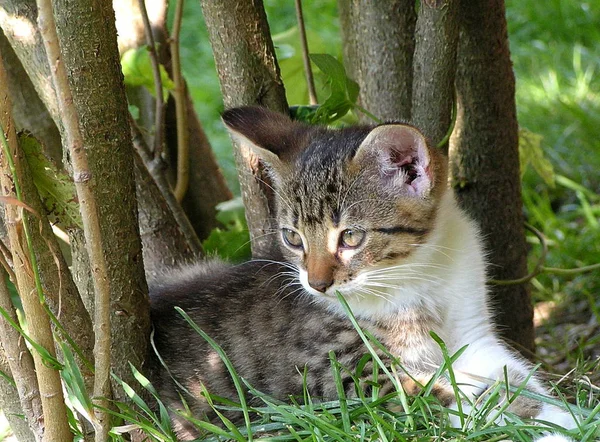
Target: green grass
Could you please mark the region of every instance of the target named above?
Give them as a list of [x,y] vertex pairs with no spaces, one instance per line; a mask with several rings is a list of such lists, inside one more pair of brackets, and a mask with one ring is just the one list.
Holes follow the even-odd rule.
[[[458,387],[454,381],[452,363],[461,354],[448,355],[443,342],[436,337],[446,361],[419,395],[409,397],[404,392],[396,376],[403,368],[396,359],[391,366],[384,365],[379,358],[379,351],[385,351],[380,343],[360,329],[343,298],[339,297],[355,327],[369,352],[353,375],[356,397],[346,397],[341,374],[352,373],[330,354],[331,365],[339,396],[338,400],[323,402],[310,396],[305,381],[302,398],[293,398],[286,404],[256,390],[241,378],[219,345],[197,327],[184,312],[180,312],[188,322],[220,356],[234,381],[238,395],[238,403],[214,397],[205,391],[207,402],[221,419],[220,425],[199,421],[184,410],[176,412],[201,432],[201,440],[213,441],[222,440],[244,441],[248,440],[273,441],[336,441],[343,442],[351,440],[404,441],[426,441],[434,439],[440,441],[498,441],[503,440],[530,441],[550,430],[567,434],[582,442],[595,440],[600,434],[596,421],[600,408],[597,392],[580,384],[576,392],[577,404],[571,408],[579,417],[579,428],[569,432],[532,420],[521,420],[507,411],[508,404],[521,395],[564,408],[563,398],[553,399],[526,391],[522,386],[510,386],[507,390],[505,381],[491,382],[491,386],[477,401],[477,406],[464,413],[446,408],[431,394],[433,384],[442,377],[446,378],[458,393]],[[131,421],[147,431],[157,441],[175,441],[164,414],[165,405],[161,403],[161,415],[154,414],[135,392],[131,392],[131,397],[139,406],[140,411],[136,417],[131,415],[133,410],[127,409]],[[372,378],[372,394],[367,396],[363,391],[365,380],[361,378],[361,368],[370,359],[376,369]],[[396,388],[384,397],[379,397],[376,386],[387,378]],[[223,415],[224,411],[237,411],[246,424],[238,428]],[[137,376],[144,386],[160,402],[152,385],[144,378]],[[502,414],[511,421],[499,427],[493,423]],[[450,424],[450,417],[459,414],[461,425],[457,428]],[[248,392],[260,401],[250,407],[247,397]],[[474,404],[465,398],[464,405]]]

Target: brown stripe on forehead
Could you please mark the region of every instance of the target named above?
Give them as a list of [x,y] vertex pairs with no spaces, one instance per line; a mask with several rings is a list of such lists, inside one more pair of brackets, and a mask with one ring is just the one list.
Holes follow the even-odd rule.
[[406,249],[408,250],[404,250],[400,251],[396,250],[387,254],[380,259],[382,260],[395,260],[408,257],[411,254],[412,250],[410,249]]
[[374,231],[380,233],[392,235],[401,234],[408,234],[420,236],[426,235],[429,231],[429,229],[417,228],[407,226],[403,226],[397,225],[399,226],[385,227],[371,229]]

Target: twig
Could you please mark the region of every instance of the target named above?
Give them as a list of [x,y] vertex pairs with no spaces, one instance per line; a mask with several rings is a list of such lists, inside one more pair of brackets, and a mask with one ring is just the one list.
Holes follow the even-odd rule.
[[12,253],[7,247],[1,239],[0,242],[0,263],[4,268],[8,274],[12,282],[16,283],[15,275],[13,270],[13,266]]
[[190,250],[196,256],[200,256],[202,252],[202,247],[200,241],[180,204],[175,197],[163,172],[160,166],[162,162],[153,161],[148,153],[148,149],[139,127],[132,117],[130,123],[132,134],[132,140],[136,151],[143,164],[159,189],[182,233],[186,239]]
[[302,52],[303,61],[305,73],[309,96],[309,101],[312,106],[318,104],[318,100],[315,88],[314,79],[309,56],[309,52],[304,19],[302,9],[302,0],[295,0],[296,12]]
[[542,269],[543,272],[553,273],[561,275],[574,275],[600,269],[600,263],[596,263],[591,265],[580,267],[565,269],[559,268],[547,267],[543,266]]
[[542,251],[533,271],[521,278],[516,279],[512,280],[500,280],[492,279],[488,280],[488,284],[504,286],[509,285],[514,285],[523,284],[528,282],[542,272],[548,251],[548,246],[544,234],[529,224],[525,222],[525,228],[533,233],[539,240],[542,247]]
[[533,233],[538,239],[542,247],[542,251],[532,272],[521,278],[510,280],[500,280],[492,279],[488,280],[488,284],[495,285],[516,285],[526,283],[537,276],[542,273],[553,273],[561,275],[574,275],[600,269],[600,263],[598,263],[586,266],[566,269],[549,267],[542,265],[545,263],[548,251],[547,241],[544,234],[529,224],[525,222],[525,228]]
[[[41,424],[43,413],[33,359],[27,348],[24,340],[20,338],[19,333],[4,319],[0,318],[0,337],[12,375],[18,391],[22,410],[32,431],[36,436],[36,440],[41,440],[44,430]],[[14,322],[18,322],[6,283],[4,272],[0,272],[0,308],[3,316],[7,316]]]
[[163,149],[164,139],[164,103],[163,88],[160,70],[160,65],[157,56],[155,42],[145,3],[145,0],[139,0],[140,11],[144,26],[145,33],[151,64],[154,82],[156,98],[155,109],[155,123],[154,146],[153,154],[155,159],[160,158]]
[[173,96],[175,100],[176,112],[177,140],[177,179],[174,193],[177,200],[182,201],[188,188],[189,178],[189,155],[187,113],[185,95],[185,84],[182,76],[179,49],[179,38],[181,27],[184,0],[177,0],[176,3],[173,30],[169,39],[172,59],[172,72],[174,83]]
[[448,149],[448,144],[453,131],[455,127],[458,111],[458,99],[456,89],[453,87],[454,92],[453,95],[451,119],[450,123],[445,135],[442,139],[436,146],[438,148],[443,150],[447,155]]
[[50,0],[37,0],[38,12],[38,23],[51,68],[52,78],[59,108],[62,115],[66,138],[65,143],[68,147],[72,162],[75,186],[80,204],[87,250],[89,257],[95,291],[94,306],[94,320],[95,342],[94,348],[95,362],[94,397],[97,406],[96,413],[96,440],[104,442],[107,438],[110,427],[110,416],[104,410],[108,408],[111,395],[110,384],[111,348],[110,317],[110,286],[105,259],[103,254],[102,239],[95,196],[91,187],[92,176],[90,171],[82,137],[65,66],[61,56],[58,38]]

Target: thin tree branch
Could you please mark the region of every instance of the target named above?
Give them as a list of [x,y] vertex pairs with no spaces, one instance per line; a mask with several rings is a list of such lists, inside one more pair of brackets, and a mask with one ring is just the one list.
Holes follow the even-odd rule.
[[0,272],[0,311],[2,315],[0,319],[0,338],[7,362],[18,392],[21,408],[31,429],[37,441],[41,440],[44,433],[43,423],[43,412],[33,358],[29,352],[24,341],[19,334],[17,330],[12,327],[7,320],[8,317],[14,324],[18,322],[6,283],[4,272]]
[[316,105],[318,102],[310,59],[305,25],[302,8],[302,0],[295,0],[296,13],[300,38],[305,75],[309,94],[309,101],[311,105]]
[[[69,428],[59,372],[56,367],[49,363],[56,360],[52,330],[38,282],[33,280],[32,274],[36,266],[34,253],[31,247],[28,224],[26,217],[31,216],[14,204],[5,204],[5,218],[8,235],[13,253],[16,281],[29,328],[28,333],[32,341],[42,350],[34,352],[33,356],[43,415],[44,426],[43,433],[44,440],[68,440],[74,438]],[[7,92],[4,88],[0,93],[0,131],[2,147],[2,172],[1,176],[2,188],[9,191],[8,197],[23,201],[16,168],[13,160],[17,151],[17,140],[13,122],[10,113],[10,102]],[[6,75],[0,59],[0,85],[6,85]],[[4,320],[9,320],[10,316],[4,316]],[[23,233],[27,241],[25,245]]]
[[110,417],[104,410],[108,409],[111,395],[110,378],[111,355],[110,310],[110,283],[105,259],[103,253],[101,232],[95,196],[90,185],[93,178],[90,172],[78,118],[68,80],[66,68],[60,54],[60,48],[51,4],[51,0],[37,0],[38,10],[38,23],[50,65],[59,108],[63,116],[63,122],[67,138],[66,142],[71,156],[75,184],[81,211],[87,250],[92,270],[95,291],[94,306],[94,319],[95,341],[94,349],[95,363],[94,396],[95,402],[99,406],[96,410],[96,439],[98,442],[107,440],[110,425]]
[[145,0],[139,0],[139,5],[145,33],[152,69],[154,81],[156,98],[155,109],[155,124],[154,145],[153,154],[155,159],[160,158],[162,154],[164,142],[164,103],[163,88],[158,57],[156,51],[156,46],[145,3]]
[[12,254],[6,246],[2,240],[0,240],[0,265],[2,265],[13,283],[16,283],[16,279],[15,274],[13,270],[13,265]]
[[173,95],[175,100],[176,110],[177,142],[178,140],[177,153],[177,178],[174,193],[177,201],[181,202],[183,199],[187,190],[189,182],[189,148],[187,122],[186,98],[185,90],[186,86],[182,76],[180,59],[179,42],[183,10],[183,0],[177,0],[176,5],[173,29],[169,38],[172,60],[172,72],[174,83],[174,88]]
[[165,163],[154,161],[148,154],[148,149],[138,126],[131,117],[130,122],[133,144],[139,157],[150,174],[161,193],[181,231],[186,239],[191,253],[195,256],[201,256],[202,252],[202,247],[200,241],[182,208],[180,204],[175,197],[160,165]]

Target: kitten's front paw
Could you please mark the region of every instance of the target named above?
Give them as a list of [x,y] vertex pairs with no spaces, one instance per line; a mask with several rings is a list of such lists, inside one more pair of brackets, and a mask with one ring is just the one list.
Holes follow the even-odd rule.
[[535,440],[534,442],[574,442],[574,440],[565,436],[557,434],[549,434],[551,435],[546,435],[541,437],[541,438]]
[[[451,386],[439,379],[435,381],[430,393],[437,398],[443,406],[448,407],[456,401],[455,396]],[[417,376],[413,378],[408,378],[402,381],[402,386],[404,390],[408,395],[413,396],[420,394],[424,387],[430,380],[424,376]]]

